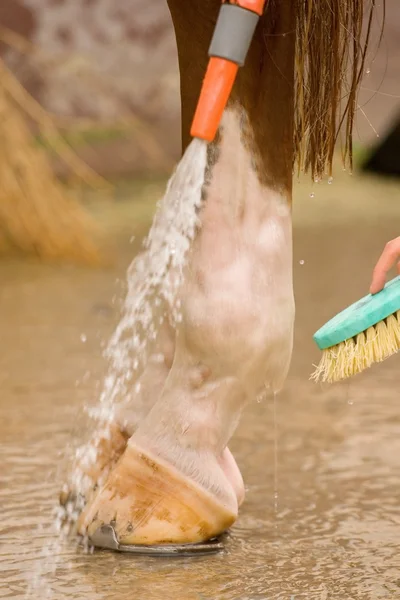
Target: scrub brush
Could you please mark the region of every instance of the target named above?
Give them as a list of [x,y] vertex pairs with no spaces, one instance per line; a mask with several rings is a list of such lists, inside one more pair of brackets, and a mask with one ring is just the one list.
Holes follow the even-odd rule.
[[353,304],[338,314],[315,333],[313,339],[323,353],[319,365],[311,376],[312,380],[332,383],[348,378],[369,368],[373,363],[380,362],[399,351],[400,347],[400,275],[390,281],[381,291],[373,295],[369,294]]

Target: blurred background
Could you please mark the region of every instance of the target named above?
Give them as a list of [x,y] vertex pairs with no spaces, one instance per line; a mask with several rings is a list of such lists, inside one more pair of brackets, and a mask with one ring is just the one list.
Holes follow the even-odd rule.
[[40,585],[30,598],[110,600],[138,598],[186,600],[325,600],[398,598],[400,593],[399,442],[400,432],[398,356],[353,379],[331,387],[320,387],[307,380],[320,356],[311,338],[315,330],[342,308],[367,293],[372,268],[385,242],[400,234],[400,0],[388,0],[384,39],[378,49],[382,3],[378,4],[360,95],[355,131],[355,167],[352,175],[337,161],[333,180],[315,184],[303,176],[294,184],[294,278],[297,315],[293,358],[288,380],[275,408],[272,398],[249,406],[230,445],[246,481],[247,498],[232,534],[227,555],[193,562],[175,561],[152,562],[104,552],[89,557],[72,544],[62,550],[54,541],[53,512],[71,454],[71,436],[81,442],[83,434],[82,406],[97,404],[107,366],[101,353],[119,318],[125,271],[138,249],[180,150],[179,78],[173,29],[165,0],[3,0],[0,4],[0,350],[0,598],[26,599],[26,589],[34,576]]
[[[179,79],[174,34],[166,2],[162,0],[133,0],[119,4],[111,0],[14,0],[0,5],[1,56],[17,78],[41,105],[57,117],[57,125],[66,130],[79,127],[86,132],[75,149],[101,174],[113,176],[151,172],[166,172],[180,154]],[[400,44],[399,37],[400,8],[397,0],[387,0],[387,13],[384,40],[377,50],[382,5],[378,2],[365,76],[359,98],[360,109],[357,121],[355,144],[363,148],[374,146],[377,141],[376,135],[385,136],[399,119]]]
[[[163,0],[116,3],[112,0],[15,0],[11,3],[1,3],[0,24],[3,29],[1,52],[3,58],[16,77],[41,105],[57,117],[57,124],[65,128],[81,126],[86,129],[90,119],[90,128],[97,128],[97,135],[85,135],[78,152],[102,174],[113,176],[136,173],[166,171],[180,154],[179,79],[174,33],[167,5]],[[90,151],[93,144],[96,152]]]

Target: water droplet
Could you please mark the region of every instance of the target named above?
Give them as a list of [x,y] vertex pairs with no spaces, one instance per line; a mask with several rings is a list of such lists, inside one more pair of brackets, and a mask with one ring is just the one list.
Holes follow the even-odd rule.
[[141,383],[139,382],[135,385],[134,389],[135,393],[139,393],[141,389]]
[[[201,206],[201,196],[207,159],[207,144],[195,138],[189,146],[168,184],[166,193],[157,206],[157,213],[145,242],[142,254],[135,259],[128,269],[125,298],[123,302],[114,296],[112,302],[122,306],[123,314],[104,353],[105,357],[110,361],[110,369],[103,382],[95,381],[96,390],[101,385],[99,404],[92,416],[101,419],[105,424],[105,429],[101,427],[95,440],[96,448],[101,440],[110,435],[107,424],[114,418],[116,400],[121,397],[125,401],[131,387],[128,382],[141,366],[146,354],[148,341],[156,336],[160,318],[166,318],[162,311],[155,309],[153,299],[157,307],[165,300],[170,307],[177,310],[175,303],[182,281],[188,252],[198,224],[197,207]],[[82,464],[92,465],[97,458],[97,450],[85,444],[79,451],[83,459]],[[93,485],[92,481],[86,482],[79,469],[74,475],[74,484],[77,489]],[[68,520],[76,521],[78,511],[68,511]],[[136,392],[140,392],[140,382],[135,382],[133,386]],[[92,551],[87,539],[84,542],[85,551]],[[82,333],[81,341],[86,342],[86,335]],[[130,242],[135,241],[135,236],[130,236]],[[171,273],[171,262],[176,269]],[[179,314],[177,321],[182,318]]]
[[316,193],[312,192],[309,194],[310,198],[314,198],[315,194]]
[[305,261],[303,259],[299,261],[300,265],[304,265]]
[[348,403],[349,405],[353,405],[354,403],[354,401],[350,399],[349,398]]
[[130,238],[129,243],[133,243],[134,239],[135,241],[135,237],[133,234]]
[[332,184],[333,180],[333,177],[329,177],[328,182],[328,184]]
[[86,334],[82,333],[80,337],[81,342],[84,343],[87,341],[87,337]]
[[367,68],[365,72],[366,74],[370,74],[371,70],[370,68]]

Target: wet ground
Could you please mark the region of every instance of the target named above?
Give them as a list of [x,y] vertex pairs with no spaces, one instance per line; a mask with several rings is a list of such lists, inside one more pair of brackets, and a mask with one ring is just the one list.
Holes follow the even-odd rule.
[[[394,357],[354,380],[330,387],[315,386],[307,379],[320,354],[311,341],[312,332],[340,309],[367,292],[372,267],[385,241],[400,234],[400,185],[347,175],[339,169],[336,180],[312,186],[307,182],[296,186],[294,263],[297,319],[294,356],[288,382],[277,403],[277,465],[274,457],[275,439],[273,398],[249,406],[231,445],[247,484],[247,497],[223,555],[196,559],[145,559],[99,551],[87,556],[71,542],[58,549],[51,528],[52,514],[65,470],[71,436],[81,437],[79,418],[83,404],[96,401],[105,367],[100,351],[118,319],[118,300],[122,293],[115,280],[121,278],[147,225],[160,185],[122,191],[122,196],[136,196],[136,201],[120,201],[114,208],[97,205],[97,211],[116,242],[116,267],[102,271],[44,266],[13,261],[0,263],[1,394],[0,399],[0,598],[24,599],[28,583],[41,572],[41,587],[31,598],[83,600],[265,600],[396,599],[400,597],[400,357]],[[131,245],[128,240],[133,233],[137,236]]]

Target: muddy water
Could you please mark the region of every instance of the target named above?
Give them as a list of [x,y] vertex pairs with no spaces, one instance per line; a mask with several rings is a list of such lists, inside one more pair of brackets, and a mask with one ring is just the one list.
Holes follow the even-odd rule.
[[[372,265],[385,240],[400,233],[400,185],[342,175],[331,185],[302,183],[296,187],[294,260],[297,321],[294,357],[286,388],[277,401],[277,428],[273,423],[274,407],[273,398],[248,406],[231,446],[244,475],[248,496],[222,556],[194,559],[144,559],[97,551],[89,556],[71,542],[58,549],[52,546],[51,513],[61,484],[71,439],[81,440],[80,416],[82,404],[96,400],[105,365],[101,357],[101,343],[108,337],[118,318],[118,299],[122,293],[114,281],[122,275],[145,229],[160,187],[142,188],[135,203],[120,201],[115,208],[95,207],[116,243],[116,267],[96,272],[68,267],[56,268],[12,261],[0,263],[1,394],[0,399],[0,598],[24,598],[28,583],[41,570],[41,589],[33,598],[106,600],[145,599],[153,600],[370,599],[400,598],[400,392],[400,357],[394,357],[355,380],[331,387],[314,386],[307,378],[319,356],[311,341],[312,332],[335,312],[365,293]],[[277,433],[277,462],[275,458],[275,429]],[[128,242],[132,233],[137,235],[133,245]]]

